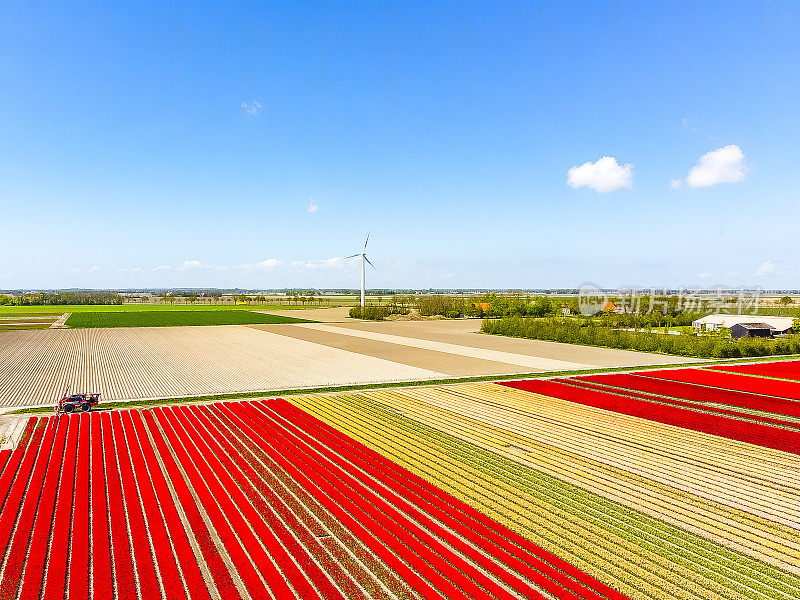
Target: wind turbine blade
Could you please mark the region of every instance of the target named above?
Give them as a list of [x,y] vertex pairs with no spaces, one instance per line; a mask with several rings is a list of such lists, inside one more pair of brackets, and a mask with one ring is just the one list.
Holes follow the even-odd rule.
[[366,255],[363,255],[364,260],[368,263],[374,268],[372,269],[376,269],[376,268],[367,257]]
[[364,248],[364,250],[365,252],[368,242],[371,232],[372,231],[369,231],[365,241]]
[[350,256],[344,257],[342,257],[342,260],[344,260],[356,257],[361,256],[361,254],[355,254]]

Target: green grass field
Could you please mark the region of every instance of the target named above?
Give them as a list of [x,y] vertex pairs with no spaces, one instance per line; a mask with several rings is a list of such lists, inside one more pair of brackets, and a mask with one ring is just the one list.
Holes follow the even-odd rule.
[[141,327],[196,326],[221,325],[268,324],[297,323],[310,322],[306,320],[234,309],[200,310],[190,310],[116,311],[74,312],[65,323],[68,328]]
[[308,308],[312,306],[292,305],[280,305],[272,304],[258,305],[254,304],[250,305],[164,305],[128,304],[126,305],[52,305],[30,306],[0,306],[0,312],[8,315],[29,314],[61,314],[67,312],[73,313],[84,312],[96,313],[101,312],[150,312],[173,311],[215,311],[224,310],[228,311],[275,310],[287,310]]

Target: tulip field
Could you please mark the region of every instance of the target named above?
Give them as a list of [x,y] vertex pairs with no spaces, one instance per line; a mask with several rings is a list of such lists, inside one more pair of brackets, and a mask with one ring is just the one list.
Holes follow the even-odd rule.
[[2,457],[0,531],[3,558],[0,597],[5,598],[433,598],[550,598],[621,599],[625,596],[455,498],[284,401],[270,401],[51,417],[31,420],[23,442]]
[[518,381],[469,383],[301,395],[291,398],[176,406],[30,418],[16,447],[0,450],[0,598],[201,598],[206,599],[363,598],[658,600],[744,599],[785,600],[800,598],[800,414],[790,386],[800,386],[800,362],[769,373],[712,369],[659,370]]

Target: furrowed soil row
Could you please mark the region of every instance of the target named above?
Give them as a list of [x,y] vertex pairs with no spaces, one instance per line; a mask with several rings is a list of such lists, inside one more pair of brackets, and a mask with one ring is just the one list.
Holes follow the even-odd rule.
[[100,392],[105,400],[142,399],[351,384],[437,377],[439,373],[354,353],[253,328],[238,326],[210,327],[158,327],[95,329],[57,329],[42,331],[0,331],[0,406],[21,406],[54,403],[68,387],[72,392]]

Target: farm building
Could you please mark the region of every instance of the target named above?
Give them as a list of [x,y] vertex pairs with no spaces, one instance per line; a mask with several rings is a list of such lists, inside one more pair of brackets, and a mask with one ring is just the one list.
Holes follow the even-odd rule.
[[793,317],[779,317],[744,315],[722,314],[714,314],[703,317],[692,322],[692,326],[697,329],[702,329],[713,331],[722,328],[732,329],[736,324],[755,324],[753,323],[765,324],[771,327],[773,336],[792,332],[793,322]]
[[765,338],[769,338],[773,337],[773,332],[775,328],[765,323],[737,323],[730,328],[732,339],[738,339],[744,337],[751,338],[760,337]]

